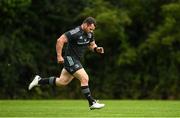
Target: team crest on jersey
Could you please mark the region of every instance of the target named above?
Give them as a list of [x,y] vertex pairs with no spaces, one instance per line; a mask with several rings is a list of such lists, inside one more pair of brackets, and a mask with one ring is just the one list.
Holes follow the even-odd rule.
[[82,35],[81,37],[80,35],[79,39],[83,39]]

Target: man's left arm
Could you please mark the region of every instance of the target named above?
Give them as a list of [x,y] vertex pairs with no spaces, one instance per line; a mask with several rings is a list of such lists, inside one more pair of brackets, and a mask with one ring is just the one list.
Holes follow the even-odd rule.
[[104,52],[104,48],[102,47],[98,47],[96,43],[94,42],[96,41],[92,41],[88,47],[90,50],[94,52],[103,54]]

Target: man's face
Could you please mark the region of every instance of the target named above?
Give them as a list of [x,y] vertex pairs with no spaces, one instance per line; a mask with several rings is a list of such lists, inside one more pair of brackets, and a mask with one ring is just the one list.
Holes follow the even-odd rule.
[[85,32],[90,33],[88,32],[93,32],[95,29],[95,25],[93,24],[85,24]]

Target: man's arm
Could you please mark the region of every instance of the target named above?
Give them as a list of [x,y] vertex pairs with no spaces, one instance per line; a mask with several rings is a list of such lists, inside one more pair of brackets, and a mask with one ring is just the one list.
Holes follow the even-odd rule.
[[57,59],[58,63],[62,64],[63,62],[64,64],[64,60],[62,56],[62,50],[65,43],[67,43],[67,38],[64,34],[60,36],[57,40],[56,47]]
[[98,47],[96,43],[94,42],[96,41],[92,41],[88,47],[91,51],[98,53],[102,53],[100,54],[104,53],[104,48],[102,47]]

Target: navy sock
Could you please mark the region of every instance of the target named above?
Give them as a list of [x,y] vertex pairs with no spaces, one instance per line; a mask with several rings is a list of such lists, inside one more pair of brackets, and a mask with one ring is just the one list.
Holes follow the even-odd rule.
[[90,90],[88,86],[81,86],[81,88],[82,92],[88,101],[90,106],[91,105],[92,105],[94,101],[95,101],[91,95],[91,94]]
[[41,78],[38,83],[40,85],[49,85],[56,86],[56,77],[50,77],[48,78]]

